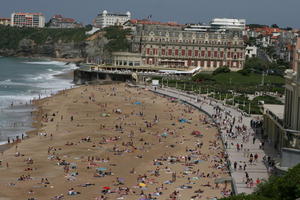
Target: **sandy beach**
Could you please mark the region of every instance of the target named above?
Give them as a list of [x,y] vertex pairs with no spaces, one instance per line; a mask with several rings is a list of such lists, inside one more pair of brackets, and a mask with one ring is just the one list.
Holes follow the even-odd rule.
[[0,199],[10,200],[25,199],[124,199],[133,200],[146,199],[177,200],[218,198],[231,193],[231,187],[229,183],[215,184],[216,179],[229,177],[224,161],[224,151],[222,143],[218,136],[218,131],[206,115],[193,108],[173,99],[159,96],[147,90],[129,87],[124,84],[98,85],[83,86],[63,91],[51,97],[34,102],[38,109],[35,114],[37,130],[29,134],[29,138],[18,142],[0,155],[1,164],[0,169]]

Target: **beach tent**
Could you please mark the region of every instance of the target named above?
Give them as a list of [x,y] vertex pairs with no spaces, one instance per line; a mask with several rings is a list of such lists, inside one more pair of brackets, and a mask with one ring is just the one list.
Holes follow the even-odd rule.
[[141,102],[137,101],[133,103],[136,105],[141,105]]

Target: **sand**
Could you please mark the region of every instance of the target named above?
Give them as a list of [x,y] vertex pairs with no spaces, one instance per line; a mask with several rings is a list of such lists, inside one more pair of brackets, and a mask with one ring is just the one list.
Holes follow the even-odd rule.
[[[191,107],[145,90],[129,87],[124,84],[117,84],[113,85],[103,85],[83,86],[60,92],[59,94],[34,102],[38,108],[36,115],[36,121],[37,130],[26,139],[18,143],[0,155],[1,164],[0,169],[0,199],[77,199],[195,199],[209,199],[215,197],[222,197],[221,191],[230,193],[230,185],[224,184],[215,185],[214,181],[218,178],[229,177],[227,170],[223,163],[223,147],[218,135],[217,128],[208,123],[208,117]],[[196,137],[190,133],[198,130],[201,134]]]

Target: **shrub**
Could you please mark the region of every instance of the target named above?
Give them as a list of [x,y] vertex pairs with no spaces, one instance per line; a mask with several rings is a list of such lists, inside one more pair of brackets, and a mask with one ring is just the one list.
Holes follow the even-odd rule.
[[229,67],[227,66],[222,66],[224,67],[220,67],[213,71],[213,75],[219,74],[222,73],[229,73],[230,71]]

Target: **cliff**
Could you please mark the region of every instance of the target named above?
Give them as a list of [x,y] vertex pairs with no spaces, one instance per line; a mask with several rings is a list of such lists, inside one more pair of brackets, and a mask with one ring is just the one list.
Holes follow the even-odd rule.
[[109,28],[101,32],[96,33],[89,37],[84,33],[89,30],[87,28],[67,29],[56,29],[44,28],[40,29],[34,28],[23,28],[4,26],[0,26],[0,56],[34,56],[60,58],[79,58],[96,57],[109,58],[111,51],[126,50],[130,48],[125,36],[129,32],[123,30],[119,27]]

